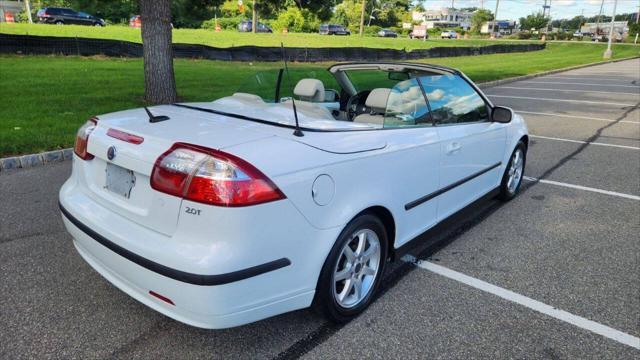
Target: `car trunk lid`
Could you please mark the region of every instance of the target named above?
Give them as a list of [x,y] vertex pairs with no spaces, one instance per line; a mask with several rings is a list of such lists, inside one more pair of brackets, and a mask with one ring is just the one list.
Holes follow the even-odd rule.
[[[144,109],[129,110],[100,116],[96,127],[89,137],[88,152],[94,156],[93,160],[82,161],[78,168],[83,174],[82,179],[91,197],[105,207],[143,226],[167,235],[174,234],[178,222],[182,199],[153,190],[150,184],[150,178],[156,159],[177,142],[192,143],[218,149],[264,138],[272,135],[254,131],[230,122],[205,120],[188,112],[177,112],[170,106],[161,106],[150,109],[154,115],[168,115],[170,119],[160,122],[152,123]],[[132,137],[138,141],[128,141],[126,134]]]

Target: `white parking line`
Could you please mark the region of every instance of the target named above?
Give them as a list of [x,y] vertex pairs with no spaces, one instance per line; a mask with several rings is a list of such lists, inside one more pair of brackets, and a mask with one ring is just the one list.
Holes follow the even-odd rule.
[[557,82],[541,81],[537,81],[524,80],[518,82],[524,83],[547,84],[571,85],[593,86],[610,87],[617,87],[634,88],[638,89],[640,86],[638,85],[629,85],[609,84],[605,84],[585,83],[577,82],[579,83],[573,82]]
[[588,90],[565,89],[540,88],[518,87],[500,86],[495,88],[505,89],[526,90],[534,90],[555,91],[568,92],[591,93],[613,94],[630,95],[640,95],[640,92],[633,93],[625,92],[598,91]]
[[[624,79],[613,79],[609,77],[602,77],[582,76],[588,80],[595,80],[609,82],[623,82],[626,80]],[[550,79],[556,79],[563,80],[561,79],[576,80],[581,80],[572,77],[562,76],[551,76],[545,78]],[[626,77],[626,79],[637,80],[636,78],[630,77]]]
[[533,177],[524,176],[523,179],[530,181],[570,188],[586,191],[604,194],[607,195],[625,198],[640,201],[640,196],[633,195],[622,193],[605,190],[577,185],[559,182],[554,181],[550,180],[533,178]]
[[513,110],[517,113],[526,114],[538,115],[552,117],[560,117],[571,118],[591,120],[597,121],[612,122],[625,123],[640,124],[640,122],[636,121],[620,120],[621,121],[616,120],[601,118],[572,115],[569,115],[550,113],[532,112],[520,110]]
[[630,107],[635,106],[635,104],[621,103],[605,102],[597,101],[579,100],[567,99],[547,98],[527,97],[519,96],[497,95],[486,95],[490,97],[507,98],[521,99],[532,100],[547,101],[562,102],[581,103],[602,105],[621,106]]
[[413,262],[420,268],[448,278],[523,306],[543,314],[573,325],[583,329],[640,350],[640,338],[636,337],[588,319],[575,315],[517,293],[511,291],[436,264],[426,261],[416,261],[412,257],[408,256],[402,260]]
[[549,140],[569,142],[576,143],[593,145],[602,146],[614,147],[635,150],[640,150],[640,147],[628,146],[613,144],[604,143],[596,142],[581,141],[579,140],[567,139],[551,137],[542,136],[538,135],[530,135],[532,134],[528,135],[533,138],[537,138]]

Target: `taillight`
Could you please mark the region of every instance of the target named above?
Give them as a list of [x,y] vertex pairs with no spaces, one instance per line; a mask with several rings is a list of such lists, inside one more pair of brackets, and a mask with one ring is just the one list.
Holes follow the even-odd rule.
[[230,207],[239,207],[259,204],[284,199],[284,195],[271,180],[251,164],[233,155],[220,151],[194,145],[182,143],[176,143],[157,159],[151,175],[151,187],[158,191],[193,201],[212,205]]
[[91,154],[87,151],[89,137],[91,133],[95,128],[97,124],[98,119],[94,117],[90,119],[81,127],[79,129],[77,133],[74,149],[75,154],[79,157],[84,160],[89,160],[95,157]]
[[142,143],[144,140],[144,138],[139,136],[135,135],[122,131],[115,129],[111,128],[107,131],[107,135],[114,138],[130,143],[138,145]]

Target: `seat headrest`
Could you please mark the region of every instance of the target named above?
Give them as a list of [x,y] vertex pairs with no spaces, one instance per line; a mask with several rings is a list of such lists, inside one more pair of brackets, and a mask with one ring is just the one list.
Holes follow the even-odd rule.
[[304,101],[317,102],[324,102],[325,96],[325,89],[323,83],[319,80],[310,78],[306,78],[300,80],[297,84],[294,89],[294,94]]
[[386,111],[387,103],[391,90],[387,88],[374,88],[369,94],[365,102],[366,106],[371,108],[377,112]]

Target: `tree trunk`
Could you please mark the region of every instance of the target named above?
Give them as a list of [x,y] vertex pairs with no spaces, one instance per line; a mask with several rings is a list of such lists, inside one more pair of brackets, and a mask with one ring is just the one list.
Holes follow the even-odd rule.
[[364,0],[362,1],[361,14],[360,22],[359,35],[362,36],[363,36],[364,24],[364,20],[366,5],[366,0]]
[[256,33],[257,25],[257,15],[256,2],[257,1],[253,0],[252,7],[252,33]]
[[140,0],[141,32],[143,43],[145,89],[145,101],[152,104],[164,104],[176,102],[177,97],[173,61],[171,14],[171,0]]

